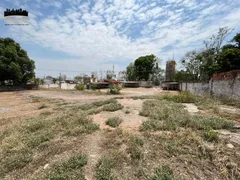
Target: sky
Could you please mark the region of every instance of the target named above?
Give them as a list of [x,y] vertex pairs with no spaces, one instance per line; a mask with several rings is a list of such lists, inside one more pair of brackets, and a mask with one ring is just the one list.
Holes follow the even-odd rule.
[[[20,43],[21,47],[27,51],[30,58],[35,61],[36,69],[36,76],[41,77],[45,75],[57,76],[60,73],[65,74],[70,77],[84,73],[88,74],[92,72],[104,73],[105,71],[114,69],[117,72],[125,69],[128,64],[141,56],[153,54],[157,56],[161,61],[161,67],[164,67],[167,60],[174,58],[180,67],[179,61],[187,51],[203,48],[203,41],[208,39],[211,35],[217,33],[219,28],[226,27],[233,29],[230,35],[226,38],[225,43],[229,42],[234,35],[240,31],[240,0],[0,0],[0,38],[9,37]],[[29,12],[29,25],[24,26],[18,25],[5,25],[5,20],[3,15],[6,8],[13,9],[23,8]]]

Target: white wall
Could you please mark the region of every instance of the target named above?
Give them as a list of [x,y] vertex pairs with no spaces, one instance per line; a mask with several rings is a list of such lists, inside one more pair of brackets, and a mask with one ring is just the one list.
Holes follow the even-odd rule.
[[240,79],[238,78],[234,80],[236,81],[230,80],[212,80],[208,82],[210,83],[184,83],[184,82],[180,84],[181,91],[188,91],[193,94],[200,95],[212,95],[217,97],[230,98],[235,98],[240,99]]
[[76,84],[62,83],[61,85],[61,89],[75,89]]
[[[76,84],[62,83],[61,85],[61,89],[75,89]],[[48,88],[46,89],[51,88],[60,88],[60,85],[58,84],[45,84],[43,85],[39,85],[39,88]]]

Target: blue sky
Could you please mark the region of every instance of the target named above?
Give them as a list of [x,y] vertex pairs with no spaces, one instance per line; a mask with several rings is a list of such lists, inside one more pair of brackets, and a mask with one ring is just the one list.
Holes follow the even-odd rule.
[[[213,34],[217,32],[220,27],[228,27],[234,29],[230,35],[226,38],[226,43],[238,32],[240,32],[240,0],[128,0],[1,0],[0,5],[0,11],[2,15],[0,18],[0,37],[10,37],[19,42],[36,64],[36,72],[37,76],[51,75],[56,76],[61,72],[69,76],[74,76],[81,73],[89,73],[93,71],[105,71],[112,68],[113,63],[116,71],[123,70],[129,63],[134,61],[137,57],[150,54],[154,54],[162,60],[161,66],[164,67],[166,61],[174,56],[177,62],[183,57],[185,53],[191,50],[203,48],[203,41],[207,39]],[[6,8],[21,8],[29,11],[29,26],[6,26],[3,16],[3,13]]]

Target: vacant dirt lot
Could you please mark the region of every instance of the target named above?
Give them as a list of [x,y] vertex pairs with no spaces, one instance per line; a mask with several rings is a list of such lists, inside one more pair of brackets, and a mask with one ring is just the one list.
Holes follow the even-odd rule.
[[236,128],[240,121],[239,109],[222,103],[213,99],[197,97],[188,94],[164,91],[159,88],[130,88],[121,90],[121,95],[106,95],[106,90],[100,91],[69,91],[47,90],[11,92],[0,92],[0,179],[7,179],[137,179],[240,179],[239,169],[240,157],[240,133]]

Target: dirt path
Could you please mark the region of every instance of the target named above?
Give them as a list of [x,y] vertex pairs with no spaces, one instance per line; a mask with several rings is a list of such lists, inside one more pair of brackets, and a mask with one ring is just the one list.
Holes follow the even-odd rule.
[[109,126],[105,124],[105,123],[108,118],[115,117],[120,117],[123,121],[120,125],[119,127],[125,131],[131,133],[137,133],[142,122],[146,120],[148,118],[141,116],[139,116],[139,113],[141,110],[143,102],[143,100],[123,99],[118,99],[118,103],[120,103],[124,108],[121,110],[113,112],[102,112],[98,114],[92,115],[93,121],[97,124],[99,124],[101,129],[114,129]]
[[85,140],[84,147],[84,153],[85,151],[88,155],[88,162],[86,166],[85,167],[85,176],[87,180],[93,180],[95,179],[94,174],[95,176],[95,167],[97,163],[100,158],[102,153],[101,142],[103,137],[102,132],[102,130],[101,130],[87,136]]

